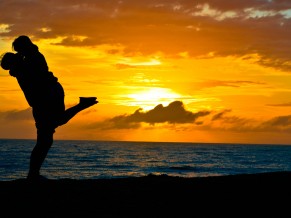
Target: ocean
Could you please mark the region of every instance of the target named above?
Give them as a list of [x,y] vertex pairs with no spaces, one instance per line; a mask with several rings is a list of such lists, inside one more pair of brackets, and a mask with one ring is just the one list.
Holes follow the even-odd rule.
[[[93,179],[135,177],[145,176],[150,174],[186,177],[198,177],[261,173],[266,172],[291,171],[291,146],[287,145],[227,144],[203,143],[129,142],[105,141],[85,141],[55,140],[55,141],[41,169],[41,174],[50,179]],[[35,144],[35,140],[26,140],[0,139],[0,180],[5,181],[26,178],[29,165],[29,160],[30,154]]]

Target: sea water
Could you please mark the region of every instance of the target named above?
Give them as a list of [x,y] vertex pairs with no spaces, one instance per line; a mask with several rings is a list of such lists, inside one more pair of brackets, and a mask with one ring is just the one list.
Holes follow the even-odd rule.
[[[135,177],[145,176],[150,174],[186,177],[199,177],[257,173],[283,171],[291,171],[291,146],[285,145],[226,144],[192,143],[130,142],[102,141],[78,141],[56,140],[50,150],[41,170],[41,174],[50,179],[89,179],[112,178]],[[35,144],[35,140],[16,140],[0,139],[0,180],[3,181],[26,178],[29,166],[29,162],[30,154]]]

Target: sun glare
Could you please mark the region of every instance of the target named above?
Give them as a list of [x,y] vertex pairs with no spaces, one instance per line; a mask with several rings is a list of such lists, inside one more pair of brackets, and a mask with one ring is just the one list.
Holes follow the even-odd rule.
[[128,58],[129,57],[125,58],[123,57],[121,61],[118,62],[118,64],[120,64],[134,67],[147,66],[157,66],[162,64],[159,58],[146,58],[142,57]]
[[134,63],[131,65],[136,66],[152,66],[159,65],[162,63],[158,60],[152,59],[151,60],[143,62]]
[[159,104],[164,104],[162,105],[168,104],[173,101],[179,99],[181,96],[167,88],[161,88],[155,87],[157,88],[151,88],[147,90],[132,94],[129,94],[127,97],[132,100],[131,101],[130,105],[133,106],[139,106],[146,110],[151,109],[155,106]]

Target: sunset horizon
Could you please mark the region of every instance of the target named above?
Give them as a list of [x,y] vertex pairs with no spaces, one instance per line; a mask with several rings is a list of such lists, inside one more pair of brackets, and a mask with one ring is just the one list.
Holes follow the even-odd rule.
[[[256,1],[237,0],[232,2],[227,1],[205,0],[194,1],[184,0],[174,2],[163,0],[156,1],[152,0],[140,2],[129,0],[90,1],[86,0],[81,3],[66,1],[0,1],[0,55],[6,52],[13,52],[12,41],[20,35],[28,35],[45,57],[50,70],[64,87],[66,108],[78,103],[80,97],[96,96],[99,103],[81,112],[64,126],[58,127],[54,136],[56,140],[132,141],[161,142],[267,144],[291,144],[290,132],[291,128],[291,39],[291,2],[270,0]],[[0,68],[0,77],[2,81],[0,88],[0,138],[13,139],[35,139],[36,131],[32,112],[15,78],[9,75],[9,71]]]

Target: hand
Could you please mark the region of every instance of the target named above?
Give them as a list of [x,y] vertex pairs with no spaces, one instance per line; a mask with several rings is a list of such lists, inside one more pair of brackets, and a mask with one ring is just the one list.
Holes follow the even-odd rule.
[[13,68],[9,70],[9,74],[14,77],[17,77],[19,75],[19,71],[15,69],[13,69]]

